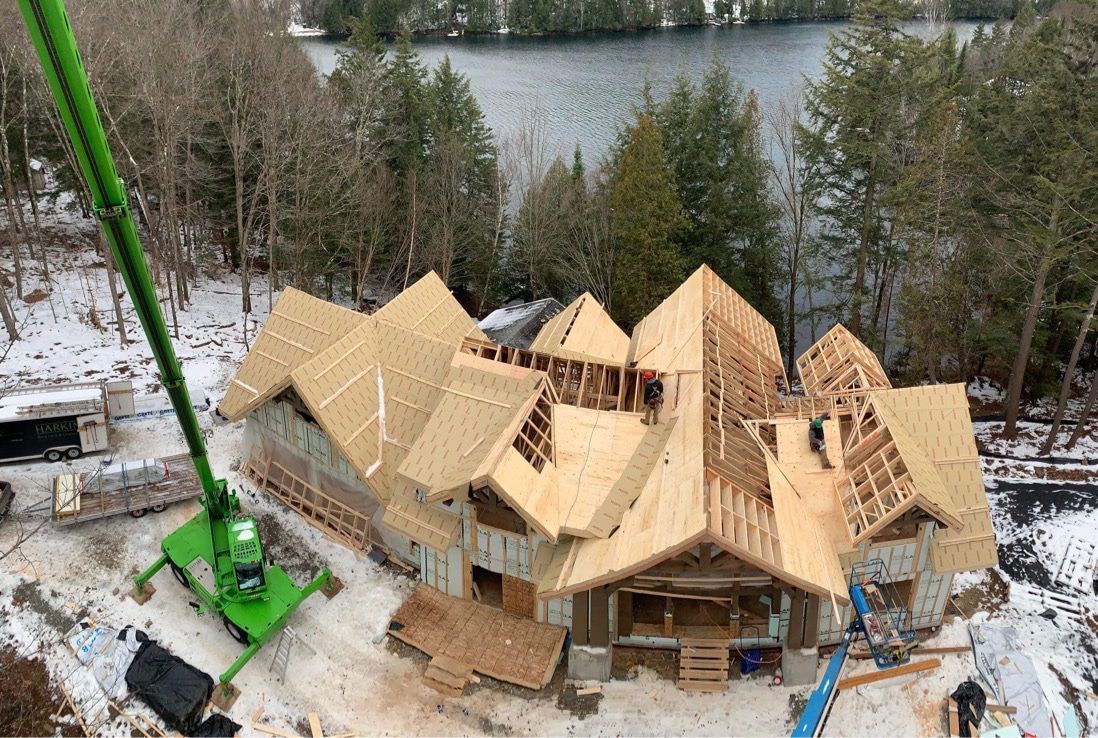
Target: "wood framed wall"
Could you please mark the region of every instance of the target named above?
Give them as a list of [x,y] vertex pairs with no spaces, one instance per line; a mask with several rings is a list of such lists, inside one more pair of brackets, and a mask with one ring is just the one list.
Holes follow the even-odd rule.
[[242,470],[246,477],[260,488],[270,493],[303,517],[311,524],[353,549],[364,550],[372,545],[372,526],[370,517],[331,497],[275,462],[265,457],[258,448],[252,447],[248,460]]
[[601,362],[594,359],[567,358],[470,339],[463,341],[462,350],[473,355],[513,365],[536,369],[546,374],[559,402],[585,408],[630,412],[643,412],[643,368],[632,368]]

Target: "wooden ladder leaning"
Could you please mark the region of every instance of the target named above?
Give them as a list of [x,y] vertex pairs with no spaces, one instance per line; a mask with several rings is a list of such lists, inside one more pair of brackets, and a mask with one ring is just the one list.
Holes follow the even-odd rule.
[[690,691],[722,692],[727,689],[729,669],[729,645],[727,639],[681,638],[680,669],[677,685],[679,689]]

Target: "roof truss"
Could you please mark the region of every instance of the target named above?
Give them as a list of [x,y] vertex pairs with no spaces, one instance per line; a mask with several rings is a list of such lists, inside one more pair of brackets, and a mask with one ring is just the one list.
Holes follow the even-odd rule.
[[798,371],[806,394],[830,394],[872,389],[891,388],[890,383],[876,355],[843,326],[839,323],[797,360]]

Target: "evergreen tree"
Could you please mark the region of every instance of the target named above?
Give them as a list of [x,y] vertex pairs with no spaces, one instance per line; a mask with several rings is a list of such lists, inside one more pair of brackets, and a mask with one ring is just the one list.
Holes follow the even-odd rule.
[[646,110],[659,126],[667,159],[675,175],[675,183],[685,216],[685,226],[676,236],[687,273],[705,263],[773,322],[780,323],[781,312],[773,293],[779,214],[769,190],[769,170],[761,146],[761,121],[755,95],[744,97],[741,84],[733,81],[727,66],[715,57],[697,89],[686,75],[679,75],[665,100],[655,104],[647,87],[644,93]]
[[821,235],[825,255],[835,268],[833,293],[846,304],[847,326],[856,336],[862,333],[867,310],[867,300],[883,294],[880,279],[894,263],[887,205],[902,167],[904,144],[909,138],[914,112],[908,102],[913,93],[912,70],[918,66],[920,45],[899,29],[900,12],[891,0],[868,0],[860,6],[853,26],[828,42],[821,78],[806,83],[806,108],[810,121],[802,130],[806,154],[818,171],[816,195],[824,229]]
[[484,121],[483,113],[471,91],[468,79],[454,70],[447,55],[435,70],[425,92],[426,107],[429,112],[429,155],[423,177],[426,194],[425,246],[428,265],[454,286],[465,285],[483,297],[498,262],[496,231],[500,228],[500,213],[505,204],[497,163],[498,156],[491,130]]
[[571,175],[573,182],[583,183],[586,174],[586,170],[580,145],[577,141],[573,154],[573,158],[571,170]]
[[673,237],[684,225],[680,204],[675,192],[673,173],[666,160],[658,127],[650,117],[640,114],[631,128],[624,132],[613,155],[610,181],[611,232],[615,245],[614,275],[611,314],[628,331],[678,286],[684,278],[678,249]]
[[1013,437],[1030,361],[1040,349],[1038,337],[1047,288],[1064,266],[1092,252],[1098,220],[1098,187],[1093,159],[1094,141],[1093,59],[1071,54],[1073,42],[1061,22],[1050,18],[1028,33],[1011,34],[1003,61],[991,80],[978,86],[968,111],[973,133],[972,138],[980,170],[976,188],[977,204],[988,247],[1001,258],[1005,267],[1024,277],[1020,289],[1013,294],[1013,310],[1002,310],[1002,317],[1022,316],[1021,323],[1010,326],[1017,337],[1002,346],[1001,358],[1014,361],[1006,400],[1006,435]]
[[399,178],[404,179],[420,168],[426,158],[429,132],[428,105],[426,91],[427,70],[412,47],[410,34],[403,32],[396,41],[391,58],[384,73],[383,82],[387,105],[383,112],[381,124],[390,167]]
[[385,49],[368,15],[351,20],[351,35],[336,52],[337,60],[336,66],[329,79],[329,84],[339,98],[346,122],[354,141],[356,154],[360,160],[373,158],[383,139],[382,122],[382,113],[386,107],[384,81],[386,68],[384,63]]

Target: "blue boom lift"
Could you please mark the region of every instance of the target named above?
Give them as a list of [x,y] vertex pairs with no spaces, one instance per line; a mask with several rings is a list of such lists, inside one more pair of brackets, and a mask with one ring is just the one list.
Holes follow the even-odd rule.
[[907,663],[917,642],[916,635],[910,626],[910,616],[889,577],[883,561],[877,559],[853,565],[849,582],[849,598],[853,609],[851,623],[845,631],[839,647],[831,658],[822,680],[811,696],[799,723],[792,734],[796,738],[809,738],[819,735],[836,692],[835,688],[846,662],[850,647],[859,635],[865,639],[878,669],[887,669]]

